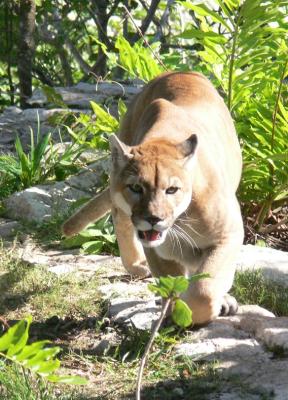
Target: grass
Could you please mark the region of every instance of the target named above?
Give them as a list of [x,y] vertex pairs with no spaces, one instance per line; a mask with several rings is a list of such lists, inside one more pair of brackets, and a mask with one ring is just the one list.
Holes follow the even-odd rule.
[[9,251],[2,249],[0,253],[1,264],[0,265],[0,313],[5,315],[7,319],[20,319],[29,314],[33,316],[33,319],[46,319],[56,315],[60,318],[69,316],[75,318],[86,318],[89,316],[97,316],[100,311],[101,302],[97,294],[97,290],[99,283],[96,278],[76,276],[75,274],[70,274],[58,276],[51,272],[45,267],[33,267],[14,258],[13,251]]
[[248,270],[242,272],[240,271],[236,272],[233,287],[231,292],[240,304],[256,304],[271,311],[277,316],[288,316],[288,289],[276,283],[273,283],[265,278],[261,270]]
[[[69,393],[60,392],[59,388],[52,387],[52,385],[48,384],[43,380],[39,378],[35,378],[22,368],[14,364],[12,365],[1,363],[0,366],[0,392],[1,400],[76,400],[76,393],[71,392],[71,388]],[[79,396],[77,400],[80,400]]]

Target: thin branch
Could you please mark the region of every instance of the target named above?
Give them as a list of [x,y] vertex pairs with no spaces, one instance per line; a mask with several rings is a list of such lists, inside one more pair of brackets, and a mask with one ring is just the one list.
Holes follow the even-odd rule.
[[[132,37],[131,42],[132,44],[138,41],[138,39],[144,35],[149,27],[149,26],[153,19],[155,13],[160,2],[160,0],[152,0],[148,11],[146,16],[143,21],[141,27],[137,27],[137,33]],[[124,8],[126,9],[127,12],[127,6],[126,8],[124,4]],[[135,27],[135,23],[133,21],[133,23]]]
[[47,76],[41,67],[37,65],[33,65],[32,72],[33,74],[34,72],[34,76],[36,75],[40,81],[44,84],[51,86],[55,86],[56,84],[51,77]]
[[159,41],[164,35],[163,28],[168,25],[168,21],[170,12],[170,9],[175,1],[176,0],[168,0],[164,11],[161,17],[160,21],[158,25],[157,31],[155,36],[154,39],[155,42]]
[[65,37],[65,44],[80,67],[86,74],[89,74],[91,72],[91,68],[88,63],[84,60],[78,50],[74,45],[71,40],[67,37]]
[[154,51],[148,42],[143,35],[142,31],[140,29],[135,22],[131,14],[125,5],[123,5],[124,8],[128,16],[133,24],[137,30],[140,36],[143,40],[146,46],[148,47],[155,58],[163,68],[165,71],[169,71],[168,70],[162,61],[159,57]]
[[192,50],[198,51],[200,48],[202,51],[203,47],[202,45],[198,43],[191,45],[174,44],[168,43],[165,43],[161,44],[161,46],[162,49],[170,48],[175,49]]
[[141,400],[141,388],[142,380],[145,364],[151,348],[155,339],[157,333],[166,315],[168,309],[171,304],[172,300],[170,297],[164,300],[163,300],[161,312],[160,317],[152,330],[151,335],[149,341],[146,346],[145,351],[141,360],[137,378],[136,391],[136,400]]

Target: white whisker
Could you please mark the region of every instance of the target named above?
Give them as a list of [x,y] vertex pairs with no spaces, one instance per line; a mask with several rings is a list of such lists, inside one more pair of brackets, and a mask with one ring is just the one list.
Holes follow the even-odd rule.
[[179,247],[180,252],[181,254],[182,259],[183,257],[183,255],[181,243],[180,241],[177,233],[178,233],[176,229],[175,230],[175,226],[174,226],[170,229],[172,229],[173,233]]
[[199,249],[194,239],[190,236],[187,233],[183,228],[176,224],[174,224],[174,227],[177,232],[182,238],[187,243],[192,247],[194,253],[194,248]]

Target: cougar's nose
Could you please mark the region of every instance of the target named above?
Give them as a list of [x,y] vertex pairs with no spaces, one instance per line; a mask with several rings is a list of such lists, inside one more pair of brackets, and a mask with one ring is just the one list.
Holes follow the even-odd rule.
[[158,222],[162,221],[162,219],[156,216],[150,216],[145,218],[147,222],[149,222],[152,226],[157,224]]

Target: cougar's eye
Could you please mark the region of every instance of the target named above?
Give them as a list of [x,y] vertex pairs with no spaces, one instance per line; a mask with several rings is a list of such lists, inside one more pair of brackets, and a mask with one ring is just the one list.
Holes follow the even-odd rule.
[[128,185],[128,188],[133,192],[138,194],[142,194],[143,193],[143,189],[141,185],[134,183],[136,184],[132,184]]
[[166,189],[166,194],[174,194],[180,189],[177,187],[172,186]]

